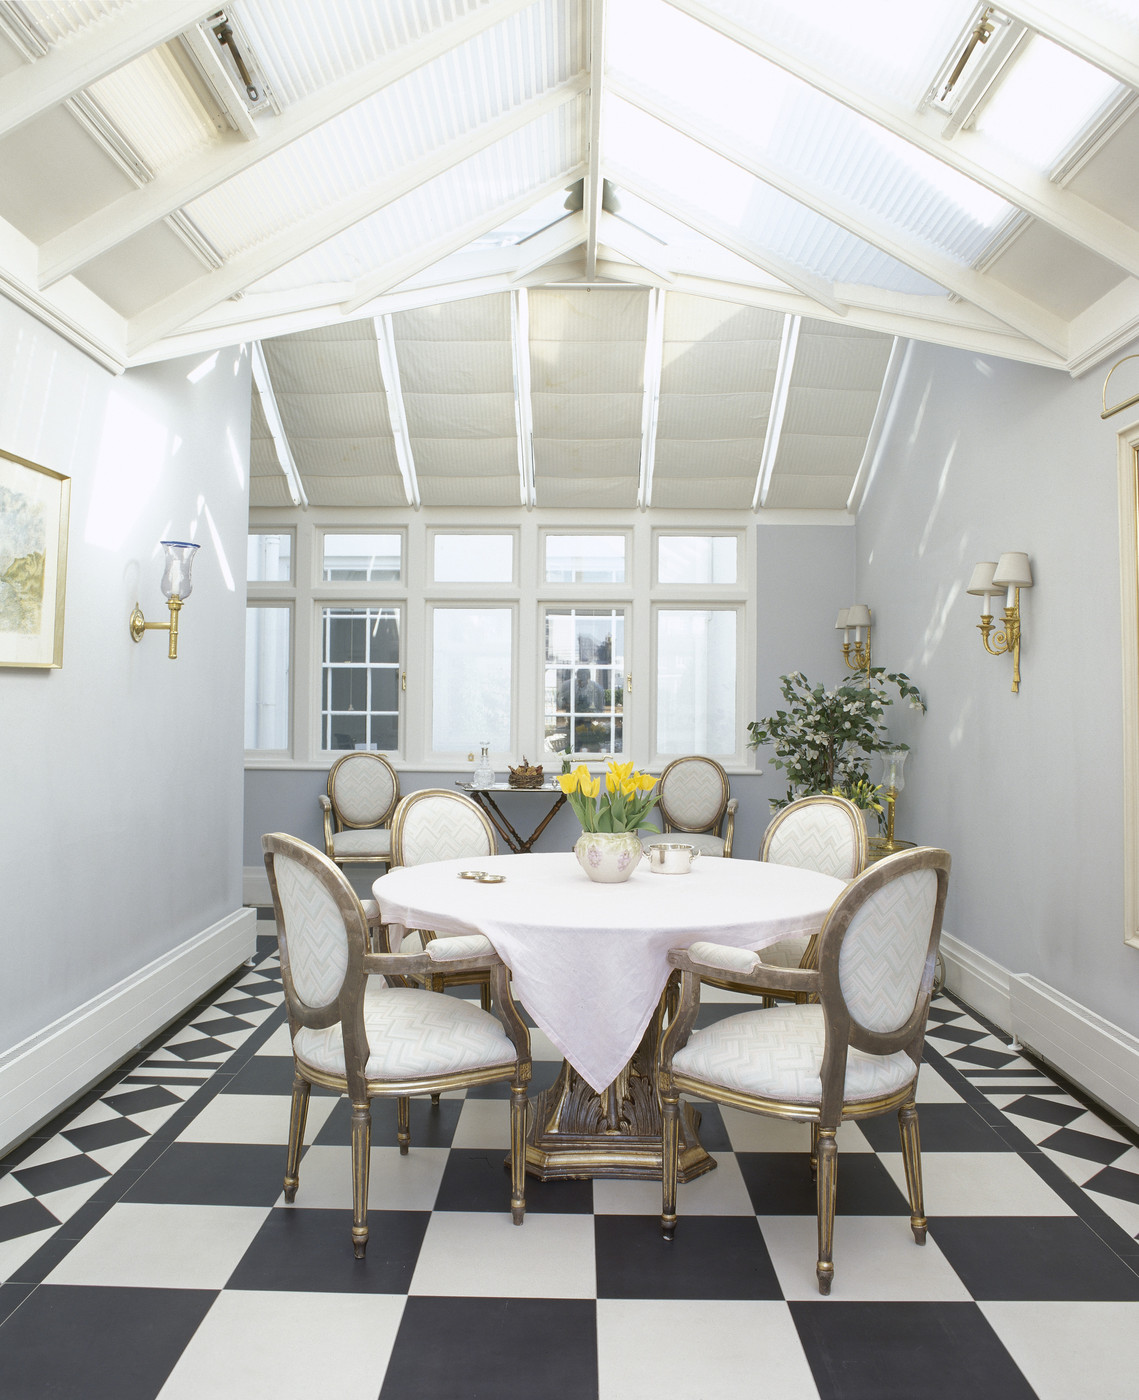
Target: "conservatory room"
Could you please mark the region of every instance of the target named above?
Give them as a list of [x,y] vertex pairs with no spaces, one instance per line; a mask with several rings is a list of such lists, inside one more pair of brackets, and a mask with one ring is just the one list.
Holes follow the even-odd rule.
[[1139,1368],[1139,14],[1125,0],[817,0],[183,0],[0,0],[0,944],[0,1392],[6,1400],[214,1397],[637,1400],[662,1393],[797,1400],[1123,1400]]

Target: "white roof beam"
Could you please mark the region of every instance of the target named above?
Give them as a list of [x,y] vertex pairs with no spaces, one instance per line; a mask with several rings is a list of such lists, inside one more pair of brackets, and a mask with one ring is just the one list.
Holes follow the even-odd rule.
[[893,405],[894,394],[906,352],[911,342],[895,336],[886,366],[876,408],[862,456],[847,502],[846,511],[856,515],[877,463],[891,409]]
[[664,326],[664,293],[657,288],[650,291],[644,370],[644,388],[641,453],[638,492],[638,505],[644,511],[651,506],[663,354]]
[[360,69],[290,106],[259,127],[259,139],[254,143],[232,137],[183,162],[169,172],[161,172],[143,189],[129,192],[46,241],[40,251],[40,286],[50,284],[281,149],[449,51],[531,4],[534,0],[493,0],[460,20],[434,29],[421,39]]
[[587,228],[585,251],[586,279],[592,281],[596,276],[598,230],[603,198],[603,183],[600,154],[601,113],[604,84],[604,49],[606,0],[590,0],[590,80],[588,145],[588,169],[584,178],[583,199],[583,211]]
[[833,284],[807,270],[797,267],[777,254],[758,249],[740,239],[729,229],[626,170],[615,172],[616,182],[647,202],[783,282],[837,315],[844,314],[844,305],[835,294]]
[[294,458],[279,409],[261,342],[253,341],[251,360],[252,374],[260,396],[262,407],[270,433],[273,439],[278,462],[286,479],[293,504],[307,509],[308,502],[301,477]]
[[0,138],[99,80],[214,13],[218,6],[198,0],[165,0],[159,4],[134,4],[110,16],[87,31],[52,49],[43,57],[0,78]]
[[951,167],[1067,237],[1133,275],[1139,276],[1139,232],[1028,166],[973,131],[961,131],[949,142],[942,137],[942,118],[931,110],[916,115],[904,104],[890,102],[853,87],[786,52],[696,0],[666,0],[670,4]]
[[1062,319],[1008,287],[913,241],[905,241],[886,222],[869,215],[853,201],[809,187],[775,165],[732,145],[726,137],[710,135],[655,98],[616,80],[612,89],[630,104],[730,162],[742,170],[879,249],[910,268],[983,309],[1001,321],[1060,354],[1067,353],[1067,325]]
[[752,507],[755,511],[765,506],[778,453],[797,348],[801,319],[799,315],[790,315],[785,318],[777,364],[771,404]]
[[1075,17],[1068,0],[1061,5],[1055,0],[1001,0],[1000,9],[1019,19],[1037,32],[1114,77],[1122,83],[1139,91],[1139,49],[1134,31],[1104,14],[1097,14],[1082,5]]
[[586,226],[583,211],[575,211],[517,244],[515,249],[519,255],[518,262],[510,275],[512,280],[519,281],[544,266],[583,244],[586,236]]
[[133,318],[130,324],[130,352],[136,351],[341,232],[578,96],[585,80],[577,76],[475,130],[460,140],[448,143],[389,178],[328,209],[322,209],[262,241],[249,252],[231,259],[221,268],[191,282]]
[[598,230],[601,243],[652,274],[656,278],[666,283],[675,282],[675,274],[669,265],[665,256],[666,248],[651,236],[615,215],[603,211]]
[[506,205],[497,207],[481,217],[449,231],[446,235],[386,265],[381,273],[357,282],[352,295],[341,306],[346,315],[353,314],[380,296],[475,240],[529,209],[541,199],[577,176],[575,167],[561,173]]
[[416,509],[420,508],[421,502],[400,380],[391,314],[385,314],[374,318],[380,368],[384,384],[397,461],[403,482],[407,504]]
[[533,426],[530,369],[528,294],[524,287],[511,292],[511,310],[513,377],[518,445],[521,505],[531,510],[536,504],[536,488],[533,449]]

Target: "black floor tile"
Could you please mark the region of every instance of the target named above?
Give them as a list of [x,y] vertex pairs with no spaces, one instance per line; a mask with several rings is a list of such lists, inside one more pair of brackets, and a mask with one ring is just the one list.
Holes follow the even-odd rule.
[[[408,1299],[378,1400],[518,1400],[598,1400],[595,1304],[591,1300],[440,1297],[413,1297]],[[432,1345],[430,1340],[446,1338],[446,1345]]]
[[[501,1150],[467,1149],[452,1149],[448,1157],[434,1208],[444,1211],[504,1211],[509,1209],[510,1193],[510,1177],[506,1162],[509,1145],[505,1141]],[[593,1207],[593,1189],[591,1180],[542,1181],[527,1175],[525,1186],[527,1212],[551,1214],[590,1213]]]
[[39,1196],[107,1176],[108,1172],[92,1159],[80,1153],[31,1167],[18,1168],[12,1173],[16,1180],[30,1192]]
[[2,1392],[5,1400],[135,1400],[153,1400],[217,1295],[213,1291],[100,1287],[42,1286],[35,1289],[0,1327],[0,1352],[3,1356]]
[[126,1118],[115,1118],[77,1128],[65,1130],[63,1136],[81,1151],[85,1152],[136,1139],[146,1139],[149,1135],[146,1131]]
[[724,1123],[720,1105],[705,1101],[685,1100],[691,1103],[695,1111],[699,1115],[698,1134],[701,1145],[711,1154],[732,1152],[730,1136]]
[[126,1088],[122,1091],[108,1096],[102,1101],[124,1115],[130,1115],[181,1103],[182,1099],[176,1094],[160,1085],[133,1089]]
[[[552,1086],[558,1078],[562,1061],[534,1061],[532,1069],[532,1078],[527,1090],[531,1103],[539,1093]],[[471,1087],[466,1092],[466,1097],[474,1099],[510,1099],[510,1086],[509,1081],[502,1080]]]
[[971,1045],[987,1036],[987,1032],[962,1026],[949,1024],[936,1027],[930,1027],[928,1034],[931,1040],[936,1044],[943,1042],[953,1042],[963,1045]]
[[[226,1076],[223,1092],[245,1094],[270,1094],[290,1096],[294,1079],[293,1060],[291,1055],[280,1056],[255,1054],[248,1062],[234,1073]],[[312,1095],[334,1093],[314,1085]]]
[[1085,1111],[1081,1106],[1075,1106],[1053,1102],[1049,1097],[1039,1097],[1035,1094],[1027,1094],[1005,1106],[1004,1112],[1018,1116],[1055,1124],[1059,1127],[1065,1126],[1076,1118],[1082,1116]]
[[1040,1301],[1139,1301],[1139,1275],[1126,1265],[1082,1220],[1074,1217],[935,1217],[930,1217],[930,1233],[974,1299]]
[[822,1400],[966,1400],[1035,1400],[1035,1394],[979,1309],[972,1303],[891,1303],[827,1301],[790,1303],[789,1306]]
[[[419,1147],[450,1148],[462,1109],[462,1099],[443,1099],[435,1107],[428,1098],[412,1098],[410,1105],[411,1148]],[[371,1146],[376,1147],[398,1145],[396,1100],[372,1099],[371,1104]],[[347,1097],[342,1097],[312,1140],[315,1145],[344,1146],[350,1144],[351,1104]],[[504,1150],[510,1144],[504,1141]]]
[[999,1069],[1010,1064],[1018,1057],[1010,1052],[999,1052],[975,1046],[971,1046],[965,1049],[953,1052],[948,1058],[955,1067],[967,1073],[974,1067]]
[[[228,1014],[226,1015],[215,1015],[209,1019],[196,1020],[192,1023],[194,1029],[210,1037],[216,1037],[239,1032],[249,1031],[254,1028],[252,1023],[236,1015]],[[225,1012],[230,1009],[224,1008]]]
[[276,1005],[276,1000],[271,998],[252,996],[242,993],[218,1003],[216,1007],[217,1011],[235,1017],[240,1017],[243,1013],[254,1012],[260,1012]]
[[36,1285],[28,1283],[5,1283],[0,1285],[0,1323],[4,1322],[30,1295]]
[[[933,1103],[918,1105],[918,1122],[922,1150],[930,1152],[996,1152],[1009,1150],[1007,1145],[969,1104]],[[859,1121],[858,1127],[877,1152],[897,1152],[901,1150],[897,1114],[892,1112]],[[849,1153],[840,1168],[849,1160]]]
[[773,1300],[783,1296],[757,1221],[750,1217],[680,1216],[673,1241],[663,1240],[658,1216],[611,1216],[594,1217],[598,1297],[633,1299]]
[[1096,1134],[1086,1133],[1072,1128],[1064,1128],[1041,1141],[1040,1147],[1064,1153],[1108,1166],[1130,1150],[1128,1143],[1112,1140]]
[[283,1156],[281,1147],[273,1145],[175,1142],[169,1146],[126,1192],[124,1199],[131,1202],[182,1204],[260,1206],[272,1205],[282,1192]]
[[[736,1153],[737,1160],[757,1215],[817,1214],[817,1184],[809,1171],[808,1153]],[[836,1209],[838,1214],[866,1215],[909,1214],[908,1202],[875,1154],[839,1152]],[[683,1195],[678,1203],[683,1211]]]
[[1086,1190],[1096,1191],[1124,1200],[1139,1204],[1139,1174],[1110,1166],[1095,1175],[1084,1184]]
[[364,1260],[355,1260],[350,1233],[351,1215],[347,1210],[281,1208],[273,1209],[227,1283],[229,1289],[367,1293],[407,1293],[419,1251],[431,1212],[368,1211],[370,1235]]
[[209,1058],[215,1058],[232,1053],[232,1048],[223,1041],[207,1036],[207,1037],[167,1047],[169,1053],[185,1061],[192,1062]]

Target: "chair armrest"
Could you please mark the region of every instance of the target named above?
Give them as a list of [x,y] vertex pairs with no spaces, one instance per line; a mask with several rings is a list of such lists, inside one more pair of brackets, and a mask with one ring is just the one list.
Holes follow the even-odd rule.
[[321,794],[318,800],[323,816],[325,852],[329,859],[334,858],[333,840],[332,805],[330,799],[326,794]]
[[727,970],[734,981],[765,989],[770,988],[792,992],[818,992],[819,976],[817,969],[787,968],[764,964],[761,954],[750,950],[705,942],[694,944],[688,949],[673,949],[667,954],[670,965],[700,977],[705,975],[720,979]]
[[442,943],[451,942],[470,944],[476,940],[481,944],[485,943],[486,949],[473,952],[469,948],[461,950],[460,955],[440,958],[427,952],[411,954],[366,954],[362,970],[369,975],[377,974],[385,976],[433,975],[443,963],[449,972],[461,973],[483,971],[503,963],[488,941],[478,934],[460,939],[438,940]]
[[729,859],[732,855],[732,851],[734,832],[734,819],[739,805],[738,798],[730,798],[726,807],[726,818],[724,830],[724,857]]

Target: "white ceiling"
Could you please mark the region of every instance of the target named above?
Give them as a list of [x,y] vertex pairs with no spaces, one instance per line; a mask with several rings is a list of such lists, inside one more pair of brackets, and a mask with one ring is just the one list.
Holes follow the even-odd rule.
[[[1139,331],[1139,0],[924,0],[383,0],[237,0],[225,9],[256,94],[216,37],[218,8],[193,0],[0,0],[0,289],[113,369],[257,340],[253,503],[629,506],[844,509],[855,504],[907,339],[917,338],[1081,373]],[[946,82],[983,18],[992,26],[943,101]]]

